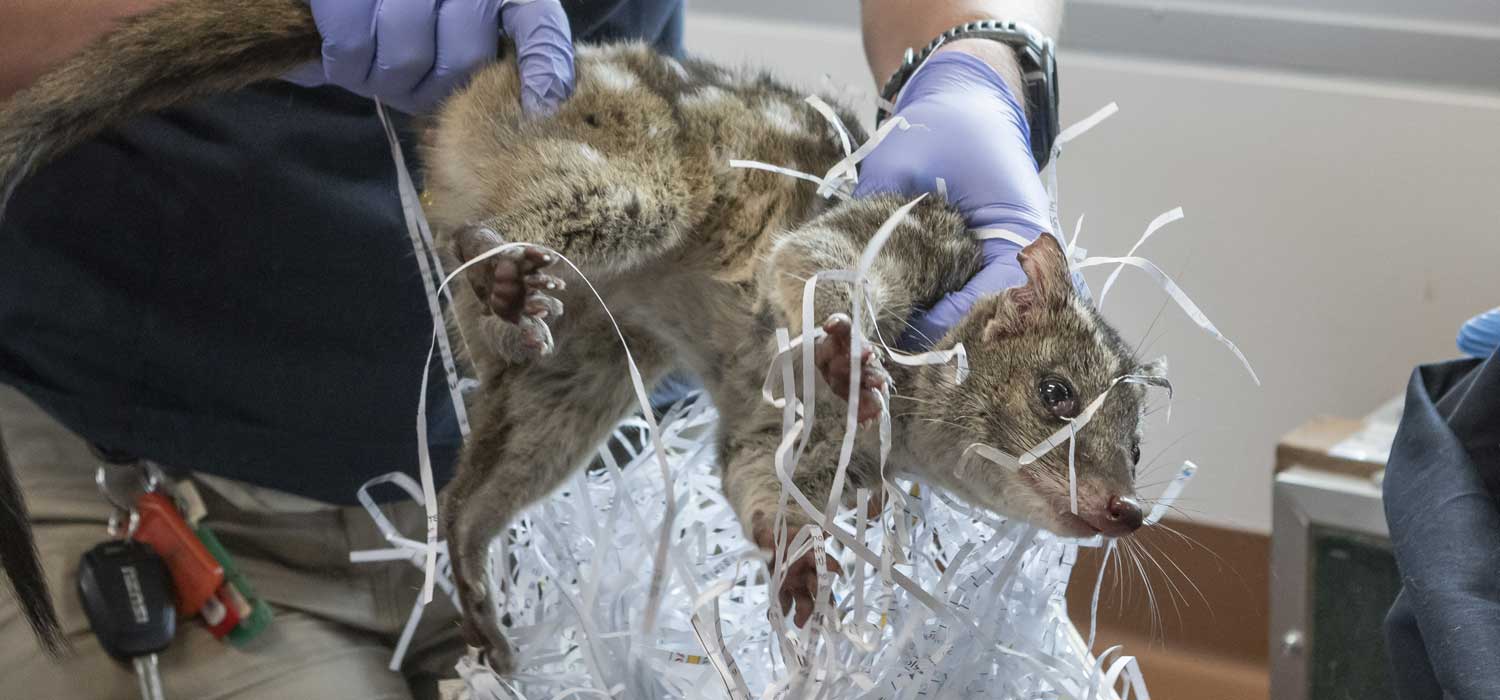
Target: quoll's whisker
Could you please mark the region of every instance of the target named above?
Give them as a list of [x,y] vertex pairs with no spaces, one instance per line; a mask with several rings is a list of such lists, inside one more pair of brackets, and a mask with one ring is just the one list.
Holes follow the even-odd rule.
[[1142,354],[1142,347],[1150,336],[1156,325],[1161,319],[1168,304],[1169,299],[1164,299],[1155,315],[1135,348],[1133,354],[1138,355]]
[[1211,556],[1222,566],[1229,567],[1232,571],[1234,567],[1231,562],[1220,555],[1215,551],[1197,539],[1190,536],[1162,522],[1158,522],[1153,528],[1174,536],[1178,538],[1189,545],[1200,549]]
[[1139,553],[1143,556],[1145,561],[1156,567],[1167,585],[1168,599],[1172,602],[1181,622],[1181,613],[1177,606],[1178,599],[1182,599],[1182,604],[1186,605],[1188,600],[1172,578],[1143,541],[1137,540],[1135,545]]
[[1124,551],[1126,557],[1139,576],[1146,593],[1148,611],[1150,616],[1150,626],[1152,639],[1159,639],[1158,635],[1162,630],[1162,624],[1159,605],[1155,591],[1146,570],[1134,548],[1126,539],[1126,545],[1116,548]]
[[[1182,577],[1193,588],[1212,615],[1212,601],[1207,597],[1196,583],[1171,557],[1163,547],[1156,546],[1157,551]],[[1152,546],[1151,543],[1143,540],[1143,546]],[[1163,570],[1165,576],[1167,572]]]

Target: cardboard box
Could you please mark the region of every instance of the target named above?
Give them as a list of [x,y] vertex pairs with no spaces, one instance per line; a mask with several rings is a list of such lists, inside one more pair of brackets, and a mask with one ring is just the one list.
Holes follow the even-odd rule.
[[1294,465],[1366,478],[1374,478],[1383,471],[1401,414],[1405,399],[1398,397],[1389,401],[1365,418],[1360,420],[1325,416],[1313,418],[1284,436],[1276,446],[1275,471],[1280,472]]

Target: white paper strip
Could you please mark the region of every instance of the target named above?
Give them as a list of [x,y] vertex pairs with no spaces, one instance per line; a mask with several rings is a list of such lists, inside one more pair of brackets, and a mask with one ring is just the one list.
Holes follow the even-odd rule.
[[[1138,249],[1158,230],[1171,223],[1184,218],[1184,213],[1180,206],[1160,215],[1150,223],[1142,235],[1127,253],[1126,257],[1134,256]],[[1102,309],[1106,296],[1124,267],[1121,263],[1110,273],[1098,296],[1096,307]]]
[[1001,228],[970,229],[970,231],[975,236],[977,240],[989,240],[993,239],[1004,240],[1014,243],[1023,248],[1029,245],[1034,241],[1020,233]]
[[1113,389],[1121,383],[1134,383],[1171,390],[1171,383],[1163,377],[1131,374],[1117,377],[1074,418],[1051,435],[1018,457],[1021,465],[1028,465],[1062,443],[1064,439],[1087,426]]
[[1154,525],[1162,519],[1199,468],[1192,461],[1185,461],[1178,473],[1156,501],[1154,507],[1143,522],[1147,526]]
[[1236,356],[1258,386],[1260,381],[1251,365],[1236,345],[1220,332],[1201,310],[1170,277],[1152,262],[1141,257],[1091,257],[1080,263],[1078,267],[1085,268],[1094,266],[1121,263],[1137,268],[1151,276],[1191,319],[1198,326],[1228,348]]

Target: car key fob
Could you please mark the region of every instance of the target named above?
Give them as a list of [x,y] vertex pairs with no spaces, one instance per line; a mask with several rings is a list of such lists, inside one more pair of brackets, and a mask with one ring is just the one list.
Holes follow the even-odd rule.
[[164,650],[175,636],[176,614],[171,578],[161,558],[146,544],[128,540],[113,540],[101,543],[84,554],[80,562],[78,589],[90,625],[104,650],[116,659],[127,663]]

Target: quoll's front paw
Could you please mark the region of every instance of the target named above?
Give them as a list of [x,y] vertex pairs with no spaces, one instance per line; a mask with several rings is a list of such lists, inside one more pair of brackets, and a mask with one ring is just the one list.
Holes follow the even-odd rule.
[[[833,314],[822,326],[827,335],[817,341],[814,354],[817,368],[825,382],[836,395],[848,401],[851,368],[850,357],[852,329],[850,318],[843,314]],[[881,398],[889,385],[889,377],[872,347],[867,346],[863,349],[858,404],[858,420],[862,425],[880,416],[882,408]]]

